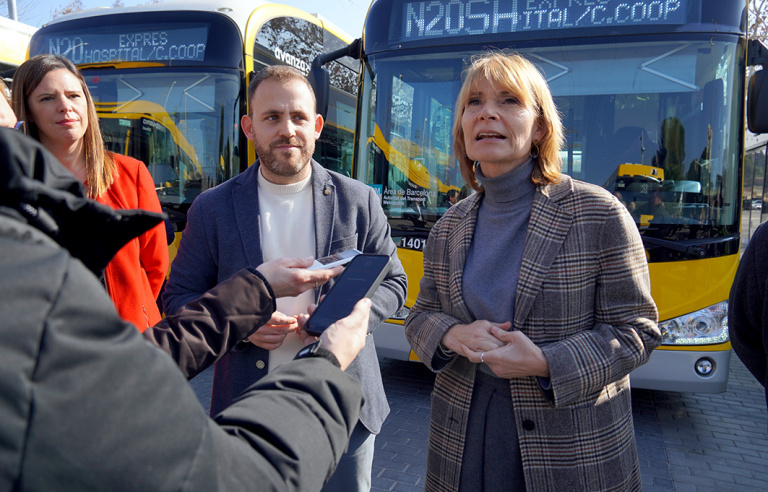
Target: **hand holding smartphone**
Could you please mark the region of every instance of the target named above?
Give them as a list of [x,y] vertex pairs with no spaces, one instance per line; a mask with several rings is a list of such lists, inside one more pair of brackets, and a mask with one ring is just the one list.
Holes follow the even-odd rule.
[[354,256],[345,269],[339,276],[334,284],[304,325],[304,330],[314,336],[319,336],[329,326],[340,319],[349,316],[355,304],[364,297],[370,298],[388,273],[391,267],[391,258],[387,255],[365,254],[360,253]]

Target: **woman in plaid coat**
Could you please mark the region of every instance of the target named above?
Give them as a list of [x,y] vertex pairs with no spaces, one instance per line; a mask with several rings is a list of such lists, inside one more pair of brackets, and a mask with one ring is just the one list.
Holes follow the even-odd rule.
[[629,372],[647,361],[652,350],[661,342],[643,245],[631,216],[615,197],[603,189],[560,174],[563,128],[545,80],[533,65],[518,55],[491,53],[474,60],[458,97],[453,143],[465,180],[478,192],[449,209],[433,228],[424,251],[424,273],[419,296],[405,324],[406,334],[417,356],[437,374],[432,399],[426,490],[562,491],[641,490],[631,410]]

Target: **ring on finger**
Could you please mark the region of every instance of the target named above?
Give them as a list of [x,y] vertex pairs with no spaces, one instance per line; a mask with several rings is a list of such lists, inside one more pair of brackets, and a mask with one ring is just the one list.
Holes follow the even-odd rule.
[[485,352],[481,353],[481,355],[480,359],[481,363],[484,363],[484,353]]

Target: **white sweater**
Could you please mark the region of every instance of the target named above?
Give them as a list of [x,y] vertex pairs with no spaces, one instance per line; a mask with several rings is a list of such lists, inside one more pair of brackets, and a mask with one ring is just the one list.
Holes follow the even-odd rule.
[[[258,193],[261,227],[261,247],[264,262],[283,257],[306,257],[315,255],[314,211],[312,198],[311,175],[300,182],[287,185],[277,185],[266,180],[259,170],[258,179]],[[283,363],[291,360],[304,345],[298,335],[290,333],[280,347],[270,352],[268,368],[270,372]],[[307,312],[307,306],[314,302],[314,291],[310,290],[296,297],[277,298],[277,311],[290,316]]]

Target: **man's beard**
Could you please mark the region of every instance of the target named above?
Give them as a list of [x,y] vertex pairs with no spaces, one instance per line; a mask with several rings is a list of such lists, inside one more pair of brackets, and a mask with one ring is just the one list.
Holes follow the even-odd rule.
[[[314,151],[314,142],[303,142],[293,139],[279,139],[272,142],[266,147],[262,145],[259,141],[255,140],[254,145],[256,152],[259,157],[260,165],[265,166],[267,170],[276,175],[286,177],[291,177],[301,172],[309,163]],[[299,153],[297,157],[294,150],[286,152],[276,148],[282,145],[293,145],[299,148]]]

